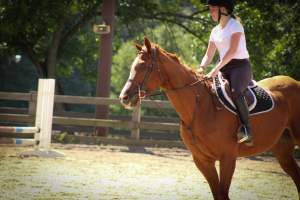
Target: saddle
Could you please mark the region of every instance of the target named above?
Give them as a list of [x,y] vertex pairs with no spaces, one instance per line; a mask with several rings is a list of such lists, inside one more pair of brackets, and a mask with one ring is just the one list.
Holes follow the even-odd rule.
[[[270,96],[270,91],[268,91],[257,85],[255,81],[253,80],[252,80],[244,94],[246,100],[248,105],[250,115],[256,115],[261,113],[265,113],[271,111],[274,107],[274,101],[271,95]],[[233,102],[229,84],[227,80],[225,80],[222,76],[220,72],[213,80],[213,89],[215,92],[218,99],[225,108],[231,112],[237,115],[236,110],[237,112],[236,107]]]

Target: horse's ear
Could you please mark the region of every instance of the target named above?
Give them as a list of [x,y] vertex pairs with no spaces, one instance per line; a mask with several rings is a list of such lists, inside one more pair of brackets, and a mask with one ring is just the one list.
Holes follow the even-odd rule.
[[144,43],[147,49],[147,52],[151,52],[151,44],[150,40],[146,37],[144,39]]
[[135,42],[135,46],[139,52],[140,51],[142,50],[142,46],[136,43]]

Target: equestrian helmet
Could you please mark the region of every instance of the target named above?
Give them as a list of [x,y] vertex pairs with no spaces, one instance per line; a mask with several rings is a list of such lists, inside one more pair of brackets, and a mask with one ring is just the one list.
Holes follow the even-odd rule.
[[230,12],[228,13],[232,13],[234,9],[234,0],[207,0],[207,5],[216,6],[218,6],[228,8],[226,9]]

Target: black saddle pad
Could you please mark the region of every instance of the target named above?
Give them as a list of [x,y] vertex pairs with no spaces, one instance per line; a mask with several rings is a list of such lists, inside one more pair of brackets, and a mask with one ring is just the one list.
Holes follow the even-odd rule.
[[[256,85],[255,81],[252,81],[250,85],[248,87],[249,93],[253,96],[254,100],[252,104],[248,106],[250,115],[255,115],[271,111],[274,107],[274,102],[272,96],[268,93],[271,93],[261,87],[257,85]],[[213,83],[213,87],[219,100],[224,106],[226,109],[235,114],[236,114],[236,107],[233,102],[229,95],[225,89],[225,82],[220,74],[214,78]]]

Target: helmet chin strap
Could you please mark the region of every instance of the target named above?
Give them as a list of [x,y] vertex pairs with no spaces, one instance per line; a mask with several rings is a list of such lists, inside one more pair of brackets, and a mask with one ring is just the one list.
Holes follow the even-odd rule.
[[218,23],[219,23],[221,19],[221,15],[228,16],[229,16],[229,14],[221,12],[221,10],[219,6],[218,13]]

